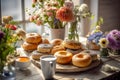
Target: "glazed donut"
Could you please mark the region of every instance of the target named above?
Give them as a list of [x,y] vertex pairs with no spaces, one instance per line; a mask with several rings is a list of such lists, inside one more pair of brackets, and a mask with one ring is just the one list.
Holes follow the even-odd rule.
[[75,54],[72,58],[72,63],[74,66],[81,67],[86,67],[90,65],[92,61],[92,59],[90,55],[85,53],[77,53],[79,54]]
[[98,59],[98,55],[97,54],[99,53],[93,50],[85,50],[80,53],[86,53],[90,54],[90,55],[92,59],[92,61],[94,61]]
[[36,50],[38,45],[37,44],[33,44],[25,42],[22,44],[22,48],[27,51],[30,50]]
[[64,41],[61,39],[53,39],[51,42],[51,44],[54,46],[59,45]]
[[41,36],[39,34],[35,33],[28,33],[27,35],[26,33],[26,37],[25,41],[28,43],[30,43],[37,44],[42,42]]
[[43,53],[50,53],[51,49],[52,49],[52,45],[50,44],[39,44],[37,48],[37,51]]
[[48,54],[46,54],[40,53],[36,50],[32,52],[32,59],[39,60],[41,56],[46,55]]
[[54,46],[51,51],[51,54],[53,54],[58,51],[64,51],[66,49],[61,45],[56,45],[58,46]]
[[62,44],[65,48],[72,49],[81,49],[81,43],[77,41],[71,40],[65,39],[67,40],[64,40]]
[[100,48],[100,46],[95,43],[91,41],[87,41],[87,47],[92,50],[99,50]]
[[39,60],[42,55],[43,54],[37,53],[39,52],[35,52],[32,54],[32,58],[36,60]]
[[57,58],[56,62],[60,64],[67,64],[71,62],[72,58],[72,53],[65,51],[59,51],[57,52],[53,55],[57,57]]

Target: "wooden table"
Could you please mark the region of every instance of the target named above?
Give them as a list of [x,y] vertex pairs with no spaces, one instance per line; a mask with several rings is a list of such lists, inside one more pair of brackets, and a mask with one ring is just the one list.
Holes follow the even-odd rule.
[[[108,80],[112,80],[110,79],[107,78],[112,78],[111,77],[111,76],[115,77],[112,75],[120,74],[120,55],[116,55],[118,56],[113,56],[105,58],[101,58],[101,60],[102,60],[100,65],[97,67],[93,69],[92,69],[82,72],[66,73],[60,73],[56,72],[55,77],[54,75],[55,80],[101,80],[99,79],[104,80],[106,80],[106,77]],[[31,66],[27,69],[29,70],[24,71],[16,70],[16,80],[44,80],[44,78],[40,69],[34,65],[32,63]],[[106,64],[116,68],[119,70],[117,72],[113,72],[109,73],[111,72],[106,72],[102,70],[102,68],[105,64],[106,66]]]
[[[57,72],[54,77],[55,79],[56,80],[101,80],[99,79],[104,80],[118,80],[118,79],[111,79],[114,77],[118,77],[118,73],[120,75],[120,55],[116,56],[113,56],[105,58],[101,58],[101,60],[102,60],[100,65],[98,67],[82,72],[66,73],[59,73]],[[31,65],[28,69],[29,70],[24,71],[16,70],[16,80],[44,80],[44,78],[40,69],[32,64]],[[119,70],[117,72],[113,72],[111,73],[103,71],[102,68],[105,64],[106,66],[106,64],[116,68]],[[81,42],[84,43],[85,43],[86,39],[85,41],[85,38],[80,38]],[[22,55],[24,55],[23,53]],[[120,78],[119,76],[119,80]]]

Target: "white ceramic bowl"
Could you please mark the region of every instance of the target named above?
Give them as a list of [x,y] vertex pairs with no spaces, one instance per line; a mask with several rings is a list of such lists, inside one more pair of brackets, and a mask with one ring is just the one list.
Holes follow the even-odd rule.
[[24,70],[28,68],[30,66],[31,62],[29,57],[28,57],[20,56],[22,57],[18,57],[15,62],[16,67],[17,67],[22,70]]

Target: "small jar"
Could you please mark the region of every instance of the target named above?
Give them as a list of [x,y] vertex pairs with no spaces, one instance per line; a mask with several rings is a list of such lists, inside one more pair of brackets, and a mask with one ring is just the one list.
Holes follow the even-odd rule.
[[100,57],[105,57],[109,56],[108,49],[106,48],[101,48],[100,51]]
[[12,65],[8,65],[4,67],[2,75],[2,80],[15,80],[15,67],[11,66]]

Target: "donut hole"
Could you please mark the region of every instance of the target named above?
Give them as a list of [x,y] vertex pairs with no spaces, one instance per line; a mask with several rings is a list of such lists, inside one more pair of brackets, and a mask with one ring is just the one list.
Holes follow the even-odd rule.
[[68,54],[67,53],[63,51],[62,50],[60,54],[64,55]]
[[57,52],[53,55],[57,57],[57,58],[56,62],[60,64],[67,64],[71,62],[72,58],[72,53],[70,53],[66,51],[59,51]]
[[30,36],[34,36],[36,34],[32,33],[31,32]]
[[83,58],[85,56],[81,55],[78,55],[78,58]]

